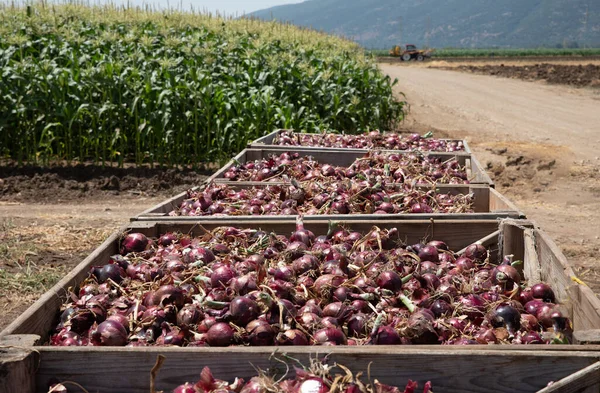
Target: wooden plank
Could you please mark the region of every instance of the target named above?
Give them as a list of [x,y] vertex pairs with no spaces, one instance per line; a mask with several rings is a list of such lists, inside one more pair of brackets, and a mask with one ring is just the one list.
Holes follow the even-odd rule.
[[488,184],[490,187],[495,188],[495,184],[477,159],[474,155],[470,155],[471,164],[471,168],[473,176],[473,181],[470,183],[477,184]]
[[21,348],[9,347],[4,347],[0,346],[0,392],[5,393],[24,393],[35,392],[35,374],[38,363],[38,356],[34,351]]
[[251,142],[248,147],[251,147],[255,145],[263,146],[268,145],[272,145],[276,136],[279,132],[284,131],[283,129],[278,129],[274,131]]
[[523,268],[524,276],[528,281],[530,286],[541,282],[541,267],[535,246],[535,239],[534,230],[530,228],[526,228],[523,232],[524,240],[524,257],[523,259],[524,263]]
[[490,200],[489,207],[489,212],[501,212],[503,211],[518,212],[518,218],[526,218],[525,214],[519,210],[517,206],[515,205],[507,198],[495,189],[490,187],[489,193],[490,191],[489,200]]
[[[371,370],[371,379],[377,379],[387,384],[403,386],[411,379],[423,383],[430,379],[436,392],[535,392],[544,387],[550,382],[563,378],[596,362],[599,354],[590,352],[498,351],[457,351],[442,349],[423,350],[406,347],[371,347],[319,347],[318,356],[329,355],[329,363],[343,364],[355,372]],[[186,381],[197,381],[200,370],[205,366],[209,366],[217,378],[233,381],[235,377],[248,378],[256,374],[256,368],[284,371],[282,364],[270,358],[273,352],[282,353],[305,364],[316,355],[315,348],[306,347],[270,348],[244,348],[243,352],[235,348],[194,348],[190,350],[164,347],[130,348],[92,348],[88,351],[81,351],[76,348],[58,348],[38,347],[42,361],[36,377],[38,392],[42,393],[50,378],[67,379],[79,383],[89,391],[124,393],[147,393],[149,389],[149,373],[160,353],[167,358],[158,375],[156,388],[160,390],[169,391]],[[85,364],[85,369],[72,365]]]
[[[524,257],[524,248],[525,246],[523,233],[524,229],[532,226],[531,222],[526,221],[514,220],[509,219],[502,222],[500,230],[503,236],[501,247],[499,251],[504,255],[513,255],[513,261],[519,260],[523,261]],[[521,273],[523,273],[521,265]]]
[[600,341],[600,329],[593,329],[591,330],[575,331],[573,334],[573,338],[575,343],[581,345],[597,345]]
[[[481,187],[471,185],[467,193],[471,193],[474,196],[473,207],[474,212],[479,213],[487,213],[492,212],[490,205],[491,201],[490,188],[486,186],[479,186]],[[445,189],[441,187],[437,187],[441,193],[445,193]]]
[[[574,393],[581,392],[581,390],[600,384],[600,361],[593,364],[554,383],[547,387],[538,391],[538,393]],[[597,385],[596,387],[596,392],[598,392]]]
[[577,326],[577,330],[588,330],[600,328],[600,301],[595,295],[591,289],[584,284],[579,284],[573,271],[562,252],[547,234],[540,230],[536,230],[535,235],[537,252],[541,263],[543,263],[543,268],[541,272],[541,279],[551,285],[557,296],[561,300],[570,298],[573,302],[573,324]]

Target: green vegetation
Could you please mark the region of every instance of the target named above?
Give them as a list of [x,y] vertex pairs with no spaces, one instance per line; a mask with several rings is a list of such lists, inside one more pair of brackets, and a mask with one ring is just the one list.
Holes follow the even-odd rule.
[[227,20],[191,13],[157,12],[109,7],[86,7],[77,5],[45,6],[41,3],[33,7],[17,8],[0,5],[0,100],[0,157],[45,163],[51,160],[92,160],[101,164],[132,161],[138,164],[182,165],[223,159],[245,147],[248,141],[279,128],[293,128],[305,130],[334,129],[355,132],[376,128],[387,129],[403,118],[403,103],[394,100],[391,81],[380,73],[372,59],[364,54],[355,43],[316,32],[280,24],[246,19]]
[[[578,56],[582,57],[591,56],[600,56],[600,48],[575,48],[571,49],[567,48],[545,48],[527,49],[515,48],[487,49],[483,48],[477,49],[455,48],[444,48],[433,51],[432,57],[442,58],[465,57],[532,57],[555,56]],[[385,50],[375,49],[367,52],[377,57],[389,56],[389,50]]]

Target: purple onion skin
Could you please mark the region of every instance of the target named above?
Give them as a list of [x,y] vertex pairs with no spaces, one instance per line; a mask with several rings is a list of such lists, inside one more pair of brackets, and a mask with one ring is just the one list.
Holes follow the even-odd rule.
[[127,332],[124,326],[119,322],[112,320],[107,320],[98,325],[98,327],[91,334],[92,341],[95,345],[104,346],[124,346],[127,344],[128,338]]
[[219,347],[223,347],[228,346],[232,344],[234,340],[234,332],[232,328],[227,324],[222,322],[218,322],[211,327],[206,333],[207,337],[207,342],[210,346]]
[[173,393],[196,393],[199,391],[195,389],[193,384],[187,383],[183,384],[185,385],[181,385],[177,387],[173,390]]
[[121,254],[125,255],[132,252],[140,252],[144,251],[149,244],[149,239],[144,235],[140,233],[133,233],[126,235],[121,244]]

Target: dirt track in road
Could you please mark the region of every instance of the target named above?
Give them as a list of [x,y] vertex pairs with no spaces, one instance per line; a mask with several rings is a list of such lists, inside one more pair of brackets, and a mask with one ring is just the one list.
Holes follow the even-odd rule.
[[390,76],[399,80],[396,91],[404,93],[411,108],[405,127],[417,130],[436,129],[438,134],[467,139],[479,159],[496,181],[498,189],[514,201],[531,218],[552,235],[587,283],[600,292],[600,222],[600,90],[582,89],[548,85],[542,82],[531,82],[413,66],[381,64],[381,69]]

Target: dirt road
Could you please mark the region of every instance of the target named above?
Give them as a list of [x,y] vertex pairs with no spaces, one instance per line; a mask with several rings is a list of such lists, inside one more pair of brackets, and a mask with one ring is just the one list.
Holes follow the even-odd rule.
[[579,273],[596,291],[600,291],[600,264],[597,260],[600,247],[600,89],[580,89],[548,85],[542,82],[531,82],[421,67],[381,64],[381,69],[393,78],[398,78],[397,90],[403,92],[411,107],[406,127],[419,130],[433,128],[448,136],[466,138],[497,183],[497,188],[512,199],[533,219],[552,235],[578,269]]

